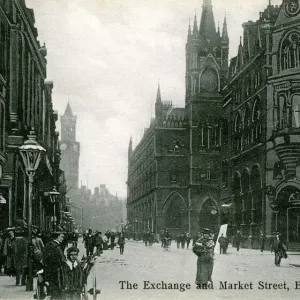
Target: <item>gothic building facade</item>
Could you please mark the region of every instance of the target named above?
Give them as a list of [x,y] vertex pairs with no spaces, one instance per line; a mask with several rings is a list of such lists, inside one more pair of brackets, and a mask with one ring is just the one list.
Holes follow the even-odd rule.
[[[64,198],[64,187],[63,174],[59,167],[60,154],[58,146],[58,134],[56,130],[57,112],[53,111],[52,98],[53,82],[46,81],[47,51],[45,45],[41,45],[37,39],[38,33],[35,24],[34,13],[32,9],[27,8],[24,0],[13,0],[9,1],[1,0],[0,5],[0,190],[2,202],[0,206],[1,229],[17,224],[22,225],[28,223],[28,214],[30,209],[28,201],[28,178],[18,149],[29,136],[33,137],[45,148],[46,152],[42,157],[40,165],[34,178],[33,190],[32,223],[46,230],[52,224],[53,212],[53,205],[45,194],[56,186],[61,193],[60,203]],[[58,215],[55,219],[59,222],[59,209],[57,209]]]
[[225,18],[222,33],[216,28],[211,1],[204,0],[200,26],[195,15],[193,30],[189,26],[186,47],[186,86],[185,107],[175,109],[170,101],[162,101],[159,87],[155,107],[155,118],[137,146],[133,151],[131,141],[128,154],[128,196],[127,205],[129,225],[134,232],[149,230],[158,232],[167,228],[174,233],[184,231],[195,232],[204,227],[210,227],[217,231],[220,223],[220,194],[221,162],[220,158],[222,127],[223,123],[222,112],[222,96],[221,92],[224,86],[228,67],[228,56],[229,42]]
[[[129,148],[128,189],[128,217],[135,232],[150,228],[155,231],[167,228],[176,231],[188,230],[192,233],[204,226],[215,230],[223,223],[229,225],[228,234],[231,235],[241,229],[243,246],[256,248],[260,230],[269,238],[274,231],[280,231],[290,244],[299,240],[300,220],[300,158],[299,119],[300,95],[299,91],[300,61],[299,47],[300,4],[298,0],[284,0],[281,6],[268,5],[259,15],[257,21],[249,21],[243,24],[243,35],[240,39],[237,55],[228,62],[229,40],[226,17],[223,26],[222,33],[215,27],[211,0],[204,0],[201,21],[198,29],[196,16],[193,29],[189,28],[186,49],[186,87],[185,108],[177,109],[182,114],[184,126],[180,129],[178,119],[171,106],[157,101],[156,107],[168,112],[165,115],[156,110],[156,117],[140,142],[135,149]],[[166,157],[160,155],[158,148],[169,140],[174,141],[178,155],[173,157],[174,164],[168,161],[171,150]],[[162,177],[163,172],[169,174],[168,191],[163,196]],[[172,178],[185,178],[180,184],[172,185]],[[149,170],[142,165],[149,156]],[[145,185],[150,187],[144,191]],[[174,219],[173,224],[168,218]],[[173,199],[176,194],[177,200]]]

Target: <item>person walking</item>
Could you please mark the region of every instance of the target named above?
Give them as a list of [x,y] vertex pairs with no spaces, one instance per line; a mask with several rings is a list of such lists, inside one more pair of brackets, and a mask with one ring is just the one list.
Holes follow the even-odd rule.
[[110,243],[110,249],[113,250],[114,250],[115,244],[115,233],[113,232],[111,232]]
[[26,285],[26,269],[28,265],[28,241],[26,237],[25,236],[25,231],[21,228],[20,228],[15,231],[15,235],[16,237],[12,242],[11,247],[12,245],[12,252],[13,264],[15,268],[16,278],[16,285],[19,285],[21,282],[21,285]]
[[263,231],[260,231],[259,241],[260,251],[262,252],[264,251],[265,241],[265,233],[264,235]]
[[224,233],[222,233],[218,240],[218,241],[220,245],[220,254],[226,254],[226,239],[223,234]]
[[93,255],[95,244],[95,239],[93,234],[92,233],[92,229],[89,229],[88,232],[89,233],[85,236],[84,243],[86,250],[86,254],[88,258],[90,256]]
[[11,227],[13,228],[7,228],[7,236],[4,242],[3,253],[6,259],[4,260],[6,261],[5,266],[5,271],[6,275],[11,276],[15,275],[15,269],[13,260],[12,243],[14,242],[15,238],[15,232],[14,234],[15,228]]
[[[3,253],[4,247],[4,243],[5,241],[3,232],[0,232],[0,276],[4,275],[5,258],[4,254]],[[2,271],[3,268],[3,273]]]
[[180,248],[181,236],[180,234],[177,234],[176,238],[177,248],[178,250]]
[[102,236],[102,232],[100,232],[96,231],[95,238],[96,254],[98,256],[100,256],[103,252],[103,240],[101,234]]
[[180,237],[181,248],[184,249],[185,247],[186,237],[184,233],[182,233]]
[[118,244],[120,249],[120,255],[123,255],[124,251],[125,242],[125,238],[123,233],[121,233],[118,240]]
[[274,241],[274,245],[275,259],[275,265],[279,267],[281,262],[282,257],[283,258],[287,258],[287,253],[286,255],[287,247],[282,241],[279,233],[277,233]]
[[208,284],[212,284],[213,263],[214,257],[214,247],[215,245],[212,239],[211,233],[210,229],[205,228],[203,231],[203,235],[198,239],[193,247],[193,252],[198,256],[197,263],[197,269],[196,278],[195,282],[197,286],[204,288],[208,288]]
[[52,299],[58,300],[63,299],[63,295],[62,291],[64,284],[64,263],[66,262],[66,258],[62,250],[61,245],[64,240],[64,232],[60,229],[53,233],[53,240],[47,243],[43,255],[43,259],[45,275],[45,282],[48,282],[49,286],[49,294]]
[[239,230],[238,229],[235,237],[235,243],[237,250],[238,251],[239,251],[241,240],[241,234]]
[[186,233],[186,238],[185,236],[186,241],[187,249],[189,249],[189,245],[191,240],[191,238],[189,234],[190,233]]

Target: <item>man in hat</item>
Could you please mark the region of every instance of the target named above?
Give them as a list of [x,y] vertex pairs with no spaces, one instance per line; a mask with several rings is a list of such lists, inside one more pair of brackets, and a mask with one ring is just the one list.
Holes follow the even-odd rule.
[[211,233],[209,229],[205,228],[203,231],[203,235],[198,239],[193,247],[193,252],[198,256],[197,265],[197,271],[195,283],[201,288],[208,288],[208,283],[212,284],[213,261],[214,257],[214,247],[215,245],[212,239]]
[[49,283],[49,294],[51,295],[51,299],[62,299],[62,288],[64,284],[63,267],[64,262],[65,263],[66,259],[62,250],[61,245],[64,240],[64,231],[57,231],[53,233],[53,240],[47,243],[44,250],[43,257],[43,261],[45,268],[45,281]]
[[286,253],[287,247],[283,242],[281,239],[281,235],[280,233],[276,233],[276,236],[274,242],[275,261],[275,265],[279,267],[281,262],[282,257],[283,258],[287,258],[287,254]]
[[13,259],[12,244],[15,239],[15,233],[14,235],[15,228],[13,227],[5,229],[7,233],[6,236],[7,236],[4,243],[3,250],[3,254],[6,258],[6,268],[5,273],[9,276],[11,276],[15,274],[15,271]]
[[16,276],[16,285],[20,284],[25,285],[26,283],[26,269],[28,265],[28,239],[27,241],[25,230],[21,228],[17,228],[15,232],[16,239],[15,237],[13,240],[11,246],[12,246],[12,250],[13,264],[15,268]]
[[68,296],[68,299],[73,300],[78,300],[82,299],[80,297],[82,289],[83,283],[83,271],[81,266],[78,260],[78,256],[79,250],[77,247],[73,246],[67,249],[67,260],[65,266],[65,290]]

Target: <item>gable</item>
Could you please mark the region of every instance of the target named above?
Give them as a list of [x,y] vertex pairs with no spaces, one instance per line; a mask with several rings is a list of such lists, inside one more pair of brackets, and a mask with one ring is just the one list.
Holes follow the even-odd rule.
[[276,21],[274,25],[276,27],[284,25],[288,25],[292,23],[299,22],[300,22],[300,0],[283,0],[283,2],[281,6],[279,14]]

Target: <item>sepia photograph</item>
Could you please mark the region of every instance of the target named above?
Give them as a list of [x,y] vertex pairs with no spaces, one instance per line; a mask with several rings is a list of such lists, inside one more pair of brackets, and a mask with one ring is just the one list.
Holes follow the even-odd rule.
[[102,300],[250,299],[298,299],[300,293],[300,0],[0,0],[0,300]]

